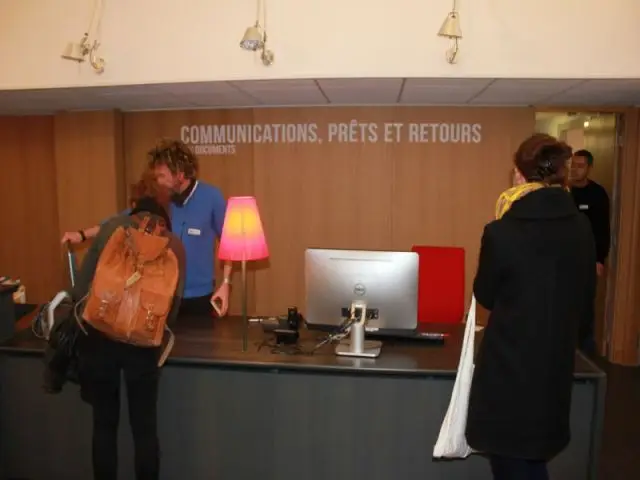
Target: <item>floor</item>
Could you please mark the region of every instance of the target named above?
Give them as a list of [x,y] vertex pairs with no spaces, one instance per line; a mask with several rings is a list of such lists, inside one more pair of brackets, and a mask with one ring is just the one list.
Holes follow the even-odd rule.
[[607,373],[607,391],[602,449],[601,453],[599,475],[599,480],[634,480],[640,478],[640,367],[624,367],[612,365],[602,361],[597,361],[598,365]]

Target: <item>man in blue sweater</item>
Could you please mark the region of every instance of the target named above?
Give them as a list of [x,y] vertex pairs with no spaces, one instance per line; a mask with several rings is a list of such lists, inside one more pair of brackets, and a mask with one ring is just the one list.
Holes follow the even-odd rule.
[[[227,202],[217,187],[201,182],[197,179],[198,173],[198,160],[194,153],[182,142],[173,140],[164,140],[148,153],[150,168],[154,170],[158,184],[170,188],[173,194],[170,212],[173,233],[182,241],[186,252],[186,277],[184,294],[179,313],[186,315],[212,314],[212,302],[216,303],[221,315],[225,315],[228,309],[230,288],[231,262],[224,263],[222,282],[214,294],[215,280],[214,254],[215,240],[221,236]],[[99,225],[76,232],[67,232],[63,237],[62,242],[80,243],[94,236],[99,229]]]

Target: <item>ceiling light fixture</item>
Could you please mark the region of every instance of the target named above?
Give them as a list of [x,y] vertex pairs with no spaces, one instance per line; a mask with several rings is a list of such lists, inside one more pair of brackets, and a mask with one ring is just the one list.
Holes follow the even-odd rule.
[[96,0],[93,11],[88,31],[83,36],[79,42],[69,42],[61,55],[63,59],[74,61],[78,63],[83,63],[88,58],[90,64],[96,73],[101,74],[105,71],[106,60],[98,55],[98,49],[100,45],[99,41],[95,38],[92,42],[89,38],[97,37],[100,29],[102,17],[103,4],[103,0]]
[[448,13],[438,33],[438,36],[450,39],[452,42],[451,48],[446,53],[446,59],[448,63],[452,64],[456,63],[457,57],[459,50],[459,40],[462,39],[462,34],[460,26],[459,12],[457,10],[457,2],[454,0],[452,11]]
[[[247,28],[243,37],[240,43],[240,47],[245,50],[255,52],[260,50],[260,58],[264,66],[271,66],[275,60],[275,53],[267,48],[266,15],[266,0],[257,0],[257,11],[255,24]],[[261,26],[260,20],[262,16],[264,26]]]

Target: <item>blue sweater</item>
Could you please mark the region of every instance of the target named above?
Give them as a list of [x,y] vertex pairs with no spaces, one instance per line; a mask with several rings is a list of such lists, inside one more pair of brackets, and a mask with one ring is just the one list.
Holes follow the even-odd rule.
[[[173,233],[182,241],[186,254],[186,274],[184,294],[185,299],[204,296],[212,293],[215,287],[214,248],[215,239],[221,237],[226,209],[226,201],[220,190],[214,186],[198,181],[191,194],[181,207],[172,203],[170,213]],[[128,216],[132,210],[128,209],[120,213]]]

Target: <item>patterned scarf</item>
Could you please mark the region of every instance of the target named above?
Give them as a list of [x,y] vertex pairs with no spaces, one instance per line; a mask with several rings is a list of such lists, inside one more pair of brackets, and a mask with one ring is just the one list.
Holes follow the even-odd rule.
[[527,194],[531,192],[548,186],[540,182],[532,182],[530,183],[526,183],[509,188],[500,195],[496,203],[495,212],[495,218],[498,219],[502,218],[505,213],[512,207],[513,203],[520,199]]

